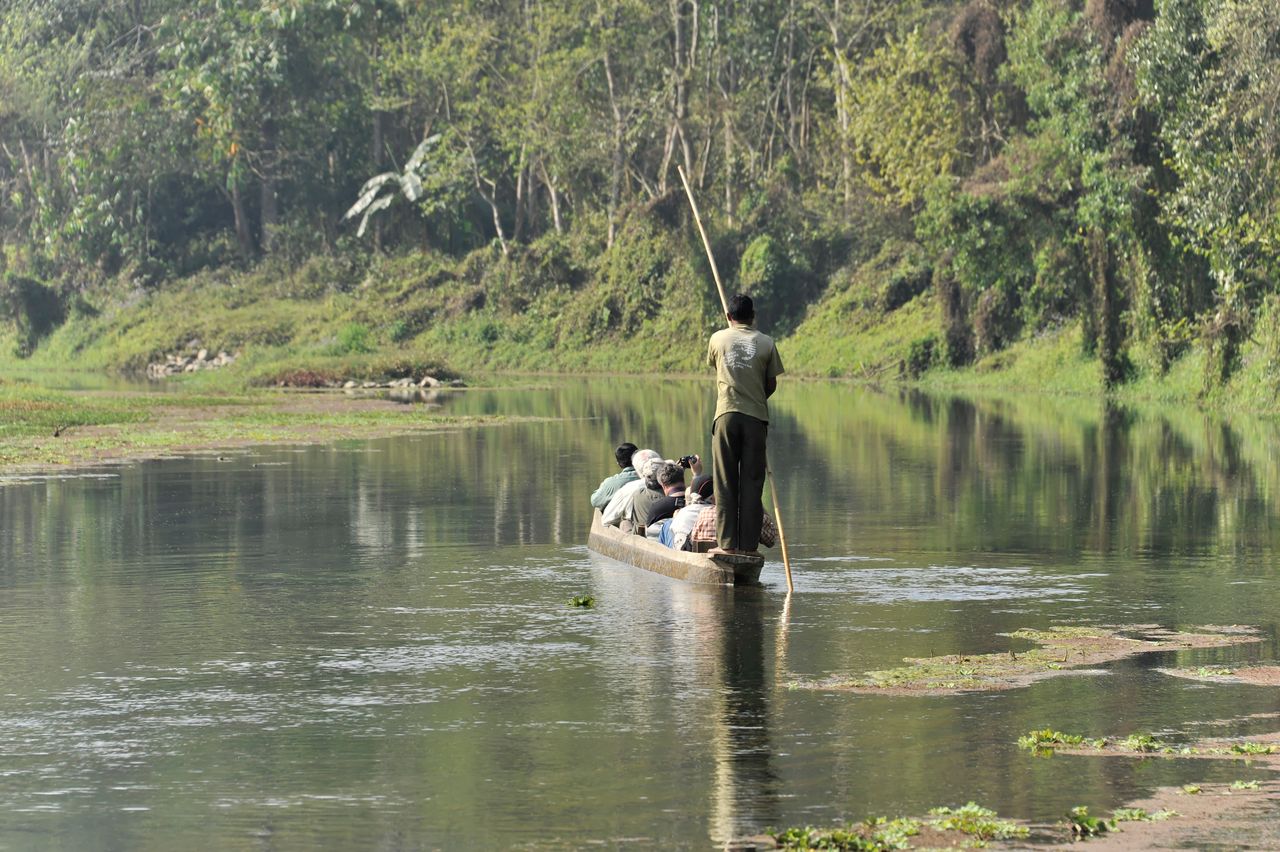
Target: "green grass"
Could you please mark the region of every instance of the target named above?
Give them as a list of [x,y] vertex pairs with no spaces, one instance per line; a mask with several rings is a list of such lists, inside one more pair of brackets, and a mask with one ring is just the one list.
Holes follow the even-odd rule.
[[331,404],[305,408],[291,407],[288,398],[267,389],[245,389],[229,395],[181,389],[175,392],[146,394],[48,391],[31,384],[3,380],[0,384],[0,470],[22,466],[59,466],[94,461],[105,456],[116,458],[159,454],[181,448],[229,446],[248,443],[311,442],[458,426],[470,426],[501,422],[501,417],[456,417],[427,412],[408,406],[344,409],[340,399]]
[[[719,326],[717,301],[696,246],[639,228],[612,248],[544,241],[504,257],[486,248],[460,260],[426,252],[355,258],[317,255],[292,268],[270,259],[249,270],[213,269],[144,293],[127,281],[87,294],[88,309],[78,309],[23,362],[15,359],[13,328],[0,325],[0,369],[75,367],[136,372],[165,354],[184,351],[191,342],[242,355],[234,367],[182,377],[183,382],[218,390],[274,383],[291,371],[306,369],[335,380],[389,378],[405,361],[450,375],[455,371],[702,373],[705,338]],[[927,390],[1101,396],[1103,388],[1097,359],[1085,353],[1078,320],[1028,334],[1001,352],[984,354],[970,366],[956,370],[942,365],[942,323],[932,293],[925,292],[892,311],[883,311],[870,296],[887,272],[865,271],[853,282],[834,286],[810,306],[779,344],[790,377],[841,377],[873,382],[912,381]],[[1195,345],[1162,372],[1135,346],[1132,379],[1110,392],[1115,399],[1267,413],[1280,412],[1280,376],[1258,340],[1245,343],[1240,366],[1226,387],[1204,393],[1204,353]]]

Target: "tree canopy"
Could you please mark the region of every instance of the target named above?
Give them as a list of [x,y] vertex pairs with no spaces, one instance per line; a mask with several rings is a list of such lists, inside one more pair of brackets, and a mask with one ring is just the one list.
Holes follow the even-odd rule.
[[[123,279],[154,289],[200,269],[323,252],[427,252],[458,259],[487,248],[506,258],[548,239],[578,239],[608,250],[618,239],[654,240],[653,228],[671,228],[677,165],[692,176],[723,252],[750,285],[788,302],[795,321],[808,303],[849,286],[848,270],[892,251],[925,264],[925,285],[902,291],[938,300],[946,333],[935,357],[959,365],[1053,324],[1079,320],[1110,384],[1124,381],[1137,358],[1163,370],[1197,338],[1212,351],[1207,384],[1228,377],[1256,318],[1275,297],[1280,245],[1280,13],[1274,4],[1225,0],[532,0],[3,0],[0,22],[0,265],[10,314],[36,281],[66,296]],[[613,271],[604,261],[591,271],[601,306],[617,304]],[[513,288],[536,297],[538,275],[517,276]],[[604,327],[620,327],[620,313],[601,307]],[[627,229],[637,210],[651,222]]]

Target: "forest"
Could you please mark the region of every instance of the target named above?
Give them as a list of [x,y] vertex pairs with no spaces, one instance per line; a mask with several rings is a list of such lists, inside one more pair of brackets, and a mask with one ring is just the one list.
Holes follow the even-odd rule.
[[[770,332],[794,339],[799,366],[826,375],[921,374],[999,361],[1009,346],[1064,332],[1108,388],[1167,371],[1193,351],[1203,392],[1223,387],[1247,361],[1280,384],[1280,165],[1280,5],[1246,0],[183,0],[3,0],[0,45],[0,312],[14,357],[84,357],[133,369],[195,337],[227,350],[281,346],[292,353],[413,349],[498,367],[618,367],[600,351],[633,365],[696,366],[698,347],[668,356],[654,344],[715,327],[718,305],[676,169],[689,174],[729,285],[757,297]],[[840,356],[840,338],[877,339],[881,350]]]

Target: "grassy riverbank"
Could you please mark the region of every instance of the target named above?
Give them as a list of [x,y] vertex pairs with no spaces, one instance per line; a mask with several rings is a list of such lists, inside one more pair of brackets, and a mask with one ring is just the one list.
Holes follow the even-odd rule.
[[[180,376],[183,385],[205,392],[240,393],[251,387],[433,376],[449,380],[460,372],[495,371],[658,373],[701,373],[704,339],[718,327],[717,299],[694,246],[649,227],[639,227],[609,248],[551,239],[506,255],[485,249],[458,261],[425,252],[362,259],[318,254],[296,266],[270,260],[247,270],[213,269],[151,292],[121,281],[75,300],[64,318],[21,359],[16,328],[0,325],[0,373],[57,368],[137,372],[168,355],[226,351],[240,356],[232,367]],[[762,326],[779,339],[790,376],[909,383],[936,390],[972,389],[1102,396],[1105,392],[1100,361],[1086,349],[1082,322],[1076,318],[1026,335],[960,369],[946,366],[944,322],[936,294],[905,259],[877,257],[832,278],[828,288],[806,300],[761,295]],[[1108,391],[1116,398],[1264,413],[1280,412],[1280,329],[1259,322],[1225,382],[1206,380],[1208,358],[1194,339],[1165,363],[1136,344],[1126,352],[1127,380]]]
[[319,443],[345,439],[366,439],[404,433],[489,425],[505,421],[500,417],[450,416],[416,406],[395,404],[380,398],[332,394],[314,394],[248,389],[232,394],[187,392],[152,394],[91,391],[53,392],[26,382],[0,381],[0,473],[83,464],[106,463],[205,450],[228,450],[249,445],[280,443]]

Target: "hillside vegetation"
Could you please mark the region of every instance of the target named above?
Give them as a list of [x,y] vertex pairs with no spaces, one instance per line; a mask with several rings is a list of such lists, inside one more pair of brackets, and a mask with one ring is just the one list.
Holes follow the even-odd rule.
[[491,0],[483,3],[304,0],[110,0],[95,4],[8,0],[0,32],[0,359],[132,369],[193,344],[243,353],[224,381],[273,381],[298,368],[345,375],[404,374],[427,364],[473,370],[698,370],[704,336],[717,325],[718,303],[676,170],[690,174],[729,287],[752,294],[794,371],[818,376],[1120,393],[1270,408],[1280,383],[1279,174],[1280,6],[1231,0],[998,0],[833,3],[808,0]]

